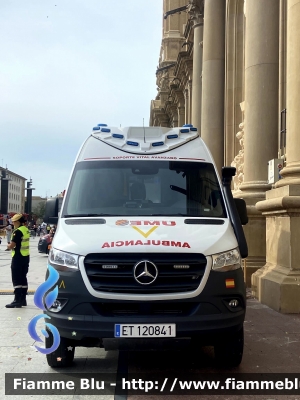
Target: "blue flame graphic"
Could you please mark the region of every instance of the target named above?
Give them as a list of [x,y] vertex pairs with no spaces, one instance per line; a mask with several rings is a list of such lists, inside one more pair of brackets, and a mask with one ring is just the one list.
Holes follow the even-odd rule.
[[[51,347],[49,348],[41,348],[37,346],[34,347],[43,354],[49,354],[56,350],[58,347],[60,343],[60,336],[58,331],[56,327],[49,323],[45,323],[46,326],[53,336],[53,343]],[[39,342],[43,342],[43,341],[38,335],[35,329],[37,322],[40,318],[46,318],[50,319],[52,318],[44,314],[41,314],[34,317],[33,318],[30,322],[28,326],[28,331],[31,337],[35,340]],[[44,337],[48,338],[49,336],[48,332],[46,330],[42,329],[41,331],[44,336]]]
[[[36,291],[34,297],[34,302],[37,307],[44,311],[50,308],[53,304],[57,298],[58,294],[58,287],[56,284],[55,288],[46,295],[47,292],[55,285],[59,278],[59,274],[52,266],[48,265],[49,275],[46,281],[39,286]],[[48,329],[48,331],[42,328],[41,332],[45,338],[49,338],[49,330],[53,336],[53,345],[49,348],[42,348],[35,346],[37,350],[44,354],[49,354],[56,350],[60,343],[60,336],[58,331],[56,327],[49,323],[44,323]],[[28,331],[30,335],[35,341],[40,342],[44,342],[38,335],[35,328],[37,323],[39,319],[44,318],[50,319],[52,318],[45,314],[41,314],[32,318],[28,326]]]
[[[43,301],[44,296],[47,291],[55,285],[59,278],[59,274],[52,266],[48,265],[49,275],[46,281],[39,286],[36,291],[34,297],[34,302],[37,307],[45,311],[45,307]],[[58,294],[58,287],[56,286],[54,290],[47,295],[45,299],[45,303],[47,308],[50,308],[56,299]]]

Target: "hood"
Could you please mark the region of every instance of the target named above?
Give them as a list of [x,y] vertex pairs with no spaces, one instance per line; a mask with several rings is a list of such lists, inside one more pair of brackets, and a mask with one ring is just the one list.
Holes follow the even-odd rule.
[[231,225],[228,219],[187,218],[183,217],[157,217],[153,218],[141,217],[105,217],[105,219],[85,218],[60,219],[58,228],[53,241],[53,248],[84,256],[91,253],[149,253],[154,252],[177,253],[200,253],[206,256],[237,248],[238,244]]

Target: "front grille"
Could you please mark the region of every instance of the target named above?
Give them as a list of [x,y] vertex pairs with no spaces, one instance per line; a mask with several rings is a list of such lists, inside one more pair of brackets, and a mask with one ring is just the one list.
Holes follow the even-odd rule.
[[101,315],[114,317],[117,316],[130,315],[139,317],[146,316],[161,316],[161,317],[174,315],[185,316],[191,315],[193,313],[198,309],[199,305],[198,303],[189,303],[185,302],[175,303],[169,303],[135,302],[130,303],[93,303],[92,305],[96,312]]
[[[98,291],[113,293],[134,294],[154,294],[163,293],[186,292],[196,290],[198,287],[204,274],[206,265],[206,257],[201,254],[181,254],[159,253],[132,253],[130,254],[122,253],[116,254],[90,254],[85,257],[84,263],[87,275],[93,288]],[[134,277],[134,266],[139,262],[144,260],[150,261],[155,264],[158,271],[157,279],[151,284],[147,285],[142,285],[137,282]],[[174,265],[189,265],[189,269],[174,269]],[[107,269],[107,266],[114,266],[114,269]]]

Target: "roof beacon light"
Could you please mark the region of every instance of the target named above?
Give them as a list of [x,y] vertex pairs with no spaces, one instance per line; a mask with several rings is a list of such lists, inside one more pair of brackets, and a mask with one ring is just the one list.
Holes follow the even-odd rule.
[[112,136],[113,138],[122,139],[124,138],[124,135],[118,134],[112,134]]
[[97,126],[102,127],[107,127],[107,124],[97,124]]
[[171,135],[167,135],[167,138],[170,139],[174,139],[178,138],[178,135],[177,134],[173,134]]
[[200,136],[198,130],[191,125],[182,127],[146,127],[142,126],[138,127],[129,127],[119,128],[110,126],[104,127],[103,124],[99,124],[94,129],[93,136],[98,140],[106,143],[117,149],[131,153],[138,154],[155,154],[162,153],[166,151],[174,149]]
[[156,142],[152,143],[152,146],[155,147],[164,145],[164,142]]
[[193,125],[191,124],[187,124],[183,125],[183,127],[193,127]]
[[132,146],[139,146],[139,143],[138,142],[128,141],[127,140],[126,144]]

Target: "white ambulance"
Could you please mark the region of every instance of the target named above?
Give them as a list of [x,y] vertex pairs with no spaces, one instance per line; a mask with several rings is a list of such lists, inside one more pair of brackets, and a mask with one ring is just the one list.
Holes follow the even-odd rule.
[[[61,208],[58,198],[48,200],[45,221],[58,224],[48,262],[59,274],[57,301],[46,312],[59,331],[61,338],[59,349],[46,356],[51,367],[63,367],[72,364],[75,346],[102,347],[106,339],[135,339],[138,345],[141,339],[168,339],[191,338],[191,345],[214,345],[216,361],[235,367],[241,362],[243,351],[243,327],[246,303],[241,259],[247,257],[247,246],[242,226],[247,220],[245,201],[232,198],[230,185],[236,169],[224,166],[220,179],[210,152],[192,124],[176,128],[152,127],[132,127],[121,129],[98,124],[83,144],[77,156]],[[50,334],[45,347],[51,347],[52,339]]]

